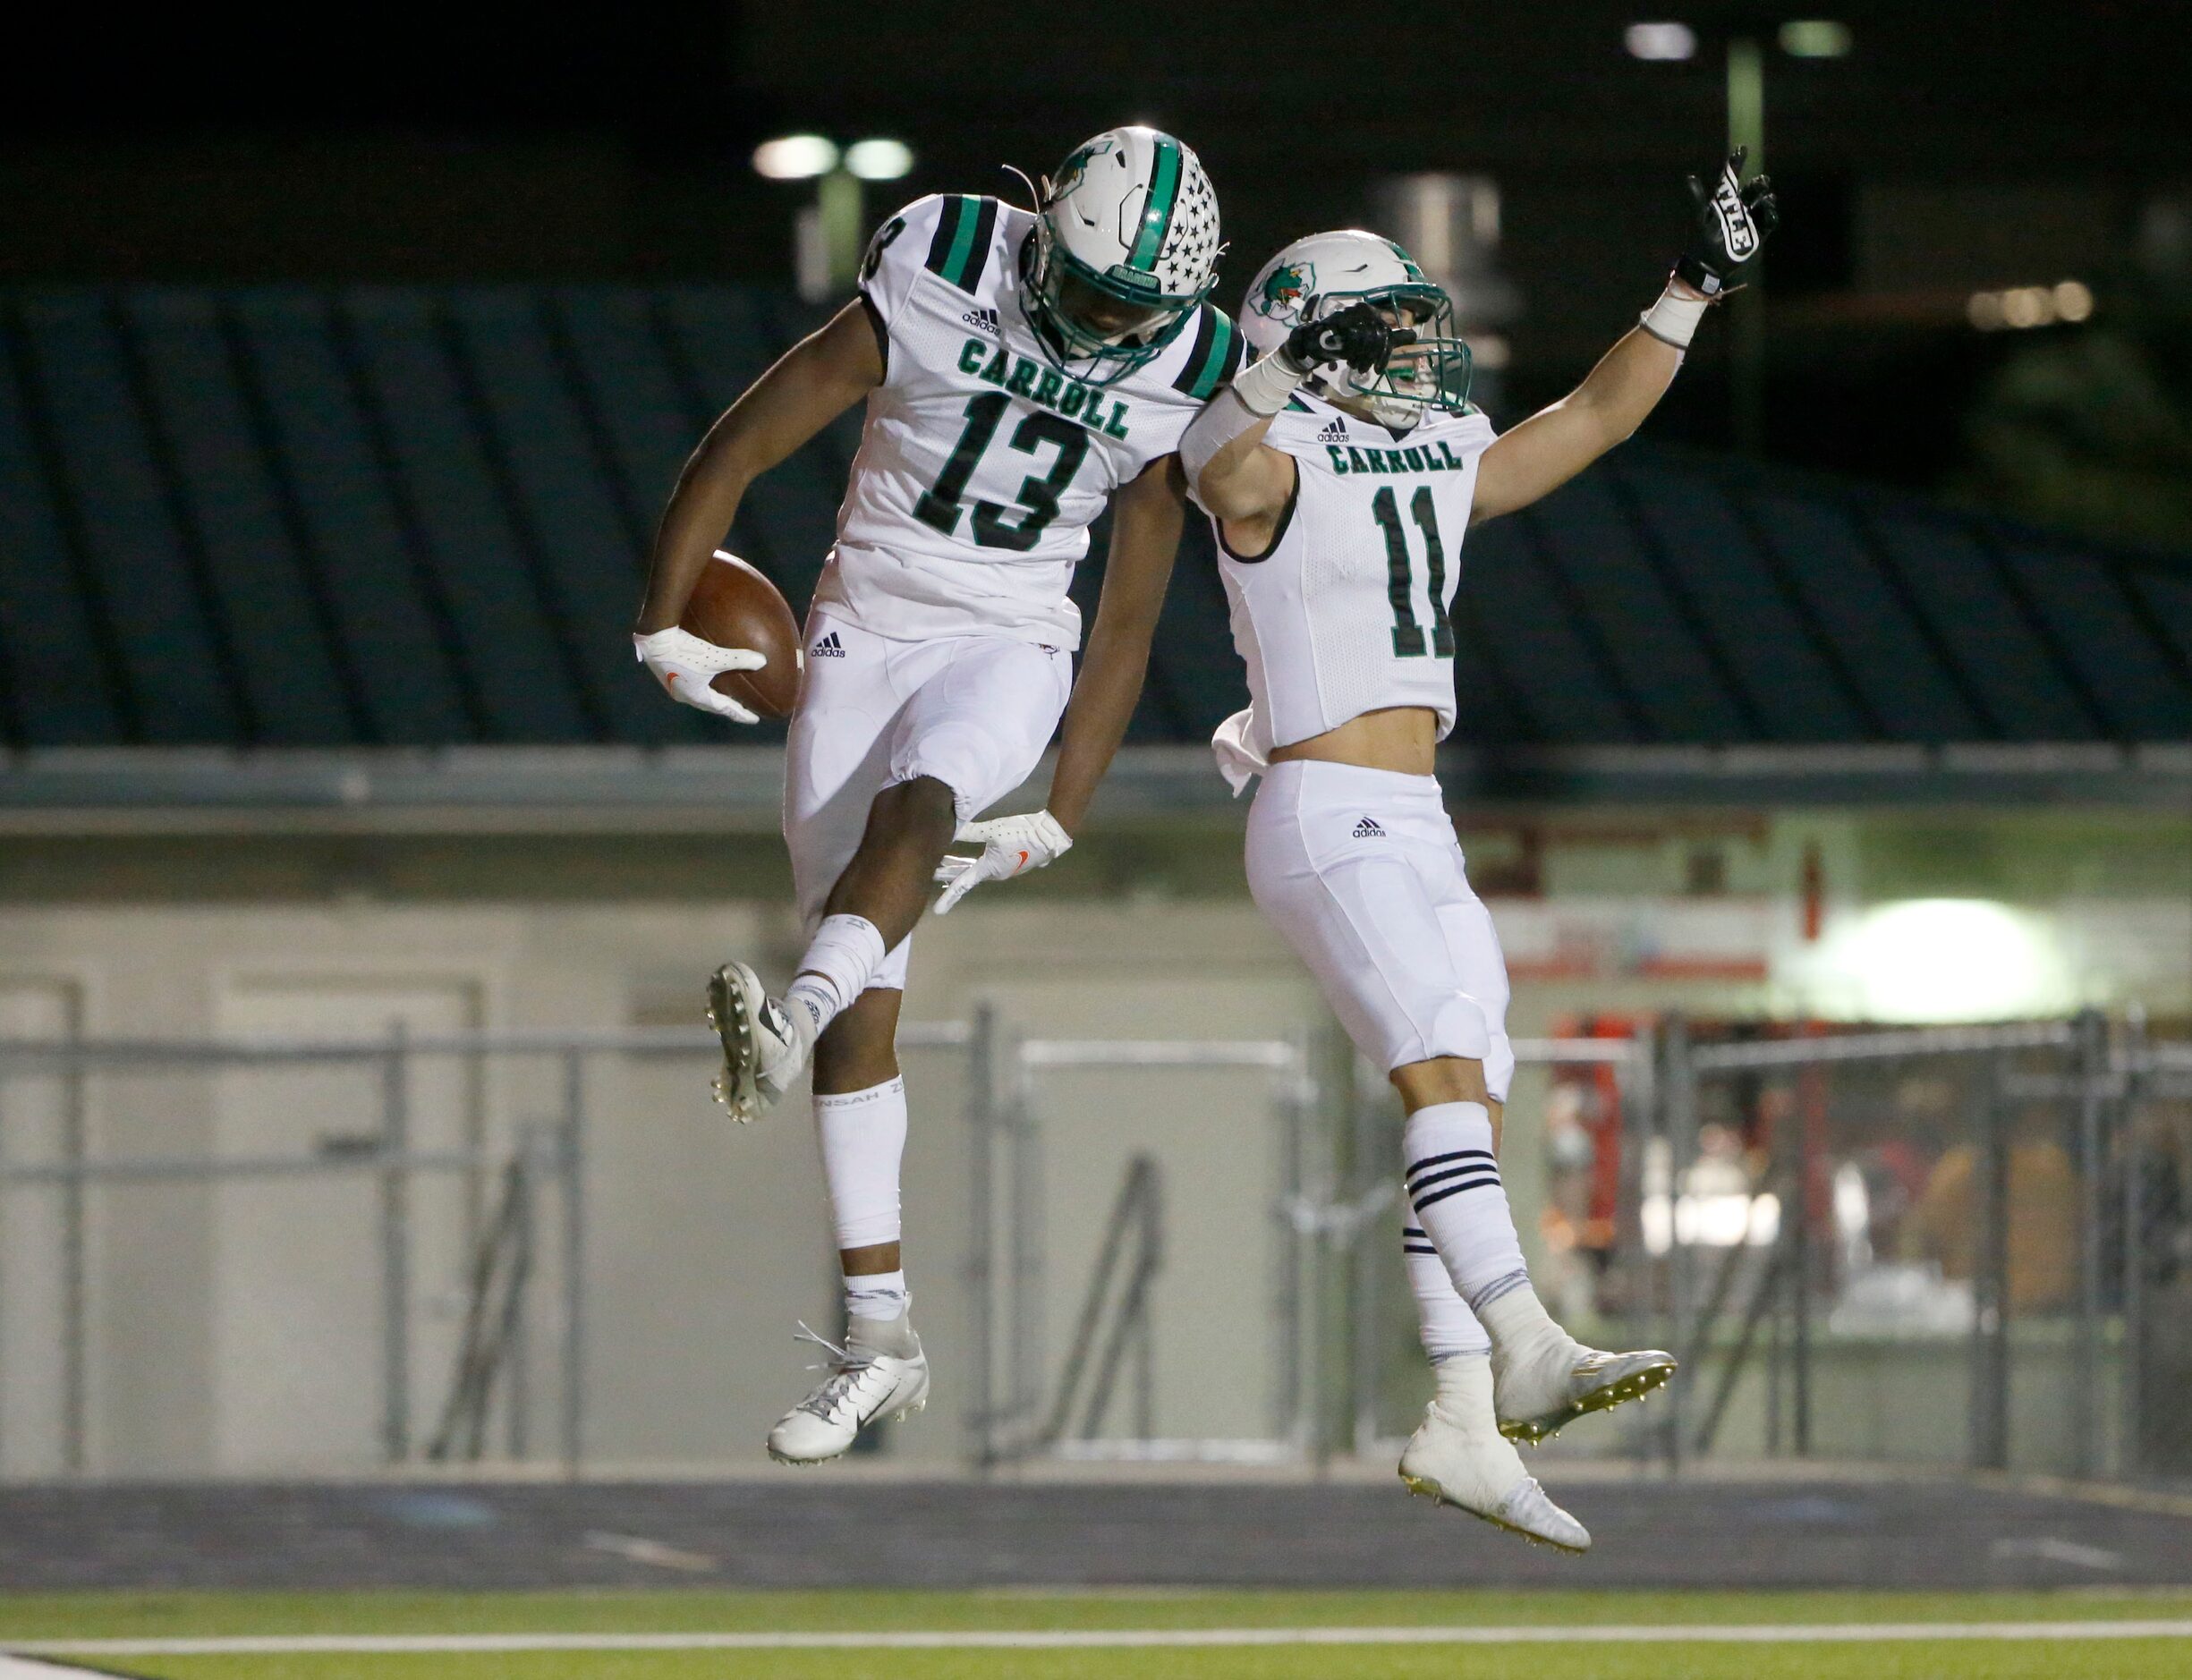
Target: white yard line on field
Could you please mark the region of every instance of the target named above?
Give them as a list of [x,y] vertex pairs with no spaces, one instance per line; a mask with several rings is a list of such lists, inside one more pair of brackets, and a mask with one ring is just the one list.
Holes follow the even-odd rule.
[[0,1680],[69,1680],[70,1676],[94,1676],[98,1671],[66,1665],[60,1666],[13,1657],[0,1652]]
[[2192,1640],[2192,1619],[1928,1623],[1380,1626],[1327,1626],[1112,1630],[610,1633],[171,1637],[21,1642],[15,1649],[30,1656],[100,1658],[217,1655],[415,1654],[821,1650],[1044,1649],[1466,1644],[1773,1643],[2159,1639]]

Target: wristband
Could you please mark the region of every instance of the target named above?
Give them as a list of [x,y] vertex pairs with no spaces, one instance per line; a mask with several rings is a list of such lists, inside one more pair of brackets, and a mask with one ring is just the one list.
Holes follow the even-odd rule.
[[1654,305],[1638,318],[1641,327],[1653,337],[1678,351],[1687,351],[1701,318],[1711,305],[1710,300],[1682,297],[1669,285]]
[[1296,366],[1282,347],[1243,370],[1231,381],[1231,388],[1245,408],[1260,418],[1270,418],[1279,413],[1309,375],[1309,369]]

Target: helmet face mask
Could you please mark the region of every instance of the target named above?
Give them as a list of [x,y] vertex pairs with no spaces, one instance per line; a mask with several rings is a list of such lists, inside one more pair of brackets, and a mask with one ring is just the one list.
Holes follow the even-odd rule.
[[1212,289],[1219,246],[1216,200],[1193,152],[1166,134],[1130,127],[1100,134],[1069,155],[1047,189],[1036,228],[1024,258],[1024,306],[1038,338],[1058,369],[1085,384],[1109,385],[1153,359],[1183,328]]
[[1310,235],[1291,243],[1272,258],[1252,283],[1240,317],[1245,335],[1258,353],[1270,354],[1301,323],[1327,318],[1359,303],[1370,303],[1393,326],[1409,328],[1415,341],[1393,350],[1383,367],[1362,373],[1342,364],[1321,368],[1310,378],[1311,389],[1352,413],[1395,430],[1412,426],[1427,412],[1466,412],[1472,373],[1471,351],[1457,331],[1451,301],[1397,242],[1359,229]]
[[1415,332],[1414,343],[1394,348],[1382,368],[1362,373],[1344,363],[1321,370],[1318,382],[1335,401],[1388,428],[1411,426],[1429,411],[1465,412],[1473,373],[1470,348],[1455,330],[1452,303],[1441,287],[1427,281],[1359,292],[1332,293],[1311,299],[1305,318],[1321,319],[1363,301],[1376,307],[1390,324]]

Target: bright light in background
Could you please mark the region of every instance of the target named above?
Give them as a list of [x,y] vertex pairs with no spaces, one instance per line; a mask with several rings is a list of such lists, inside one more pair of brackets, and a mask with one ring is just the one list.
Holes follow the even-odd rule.
[[1691,27],[1677,21],[1636,22],[1628,26],[1624,34],[1624,46],[1630,55],[1644,61],[1667,62],[1686,61],[1695,55],[1698,38]]
[[1505,336],[1495,334],[1472,334],[1464,335],[1470,350],[1473,366],[1491,372],[1505,369],[1511,362],[1511,344]]
[[1800,20],[1783,22],[1779,31],[1779,43],[1784,51],[1793,56],[1809,58],[1833,58],[1846,55],[1852,49],[1853,38],[1849,27],[1840,21],[1827,20]]
[[2001,904],[1984,900],[1926,899],[1888,904],[1865,913],[1832,940],[1825,963],[1852,982],[1865,1018],[1885,1022],[1952,1022],[2010,1019],[2053,1012],[2069,1005],[2067,977],[2048,937],[2031,919]]
[[1640,1232],[1647,1252],[1663,1255],[1674,1245],[1728,1248],[1738,1246],[1770,1248],[1780,1235],[1780,1204],[1777,1195],[1729,1192],[1684,1195],[1671,1200],[1663,1191],[1644,1196],[1639,1209]]
[[778,180],[807,179],[827,174],[837,166],[839,155],[837,147],[827,138],[811,134],[797,134],[769,140],[755,148],[752,160],[754,170],[765,178]]
[[1967,300],[1967,313],[1971,325],[1982,331],[2029,329],[2060,323],[2075,324],[2086,320],[2093,315],[2096,301],[2091,288],[2074,278],[2052,286],[2032,285],[1975,293]]
[[899,179],[910,172],[913,159],[911,148],[898,140],[874,138],[857,141],[845,151],[844,162],[850,173],[862,180],[883,181]]

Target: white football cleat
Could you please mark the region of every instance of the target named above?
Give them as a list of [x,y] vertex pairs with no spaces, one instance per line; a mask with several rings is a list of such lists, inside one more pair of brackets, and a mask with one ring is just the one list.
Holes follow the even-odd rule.
[[[797,1465],[814,1465],[845,1454],[862,1429],[880,1415],[900,1420],[922,1410],[928,1402],[929,1375],[928,1362],[907,1319],[886,1321],[853,1319],[843,1347],[800,1326],[801,1337],[825,1347],[834,1357],[824,1380],[776,1424],[768,1438],[768,1453],[777,1462]],[[894,1352],[874,1345],[879,1342],[890,1343]]]
[[1670,1353],[1654,1349],[1617,1353],[1593,1349],[1563,1336],[1539,1348],[1529,1357],[1507,1363],[1494,1351],[1492,1367],[1500,1433],[1509,1438],[1534,1445],[1545,1441],[1577,1418],[1640,1398],[1667,1383],[1678,1364]]
[[721,1041],[726,1066],[714,1083],[715,1095],[738,1124],[749,1123],[780,1098],[805,1065],[812,1043],[811,1021],[802,1008],[790,1008],[768,995],[752,968],[735,961],[718,969],[709,983],[707,1017]]
[[1534,1543],[1577,1556],[1590,1549],[1591,1535],[1579,1521],[1551,1500],[1537,1481],[1527,1473],[1515,1447],[1484,1421],[1466,1426],[1433,1400],[1401,1456],[1398,1472],[1411,1492],[1449,1505]]

